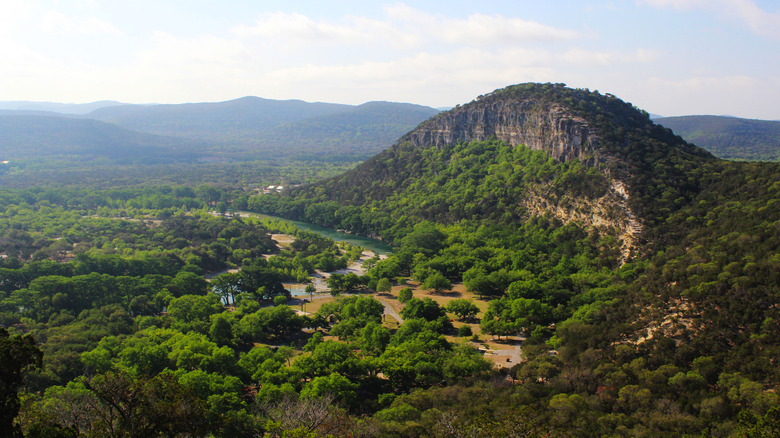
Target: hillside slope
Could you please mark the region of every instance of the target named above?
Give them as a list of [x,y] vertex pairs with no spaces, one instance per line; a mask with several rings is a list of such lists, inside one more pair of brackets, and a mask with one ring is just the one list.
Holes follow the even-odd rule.
[[[566,223],[574,221],[586,227],[599,229],[623,241],[625,257],[635,244],[643,227],[662,222],[666,214],[686,204],[699,189],[692,170],[714,159],[709,153],[686,142],[668,130],[651,122],[647,114],[612,96],[567,88],[560,84],[521,84],[496,91],[433,117],[402,137],[396,144],[346,174],[289,192],[294,197],[329,201],[381,210],[391,214],[400,210],[410,217],[448,223],[479,217],[511,223],[524,221],[533,216],[550,215]],[[355,231],[382,234],[382,225],[363,222]]]
[[755,120],[721,116],[688,116],[659,118],[654,121],[671,129],[686,140],[699,146],[709,151],[718,157],[731,160],[743,160],[780,161],[780,121]]

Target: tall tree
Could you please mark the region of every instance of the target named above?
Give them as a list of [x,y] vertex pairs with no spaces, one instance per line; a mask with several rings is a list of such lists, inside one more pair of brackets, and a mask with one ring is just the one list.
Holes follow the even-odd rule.
[[18,391],[22,384],[26,371],[31,368],[41,367],[43,354],[37,346],[34,338],[29,335],[17,335],[11,336],[5,328],[0,328],[0,436],[13,438],[22,436],[21,430],[13,422],[20,409],[20,403],[18,395]]

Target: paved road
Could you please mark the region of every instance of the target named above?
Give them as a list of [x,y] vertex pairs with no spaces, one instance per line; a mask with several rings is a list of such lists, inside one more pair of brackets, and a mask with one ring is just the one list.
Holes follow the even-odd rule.
[[524,338],[520,332],[515,337],[514,345],[515,345],[513,349],[503,350],[493,350],[493,354],[496,355],[508,356],[509,360],[505,364],[506,367],[511,367],[515,365],[520,363],[522,359],[522,342]]

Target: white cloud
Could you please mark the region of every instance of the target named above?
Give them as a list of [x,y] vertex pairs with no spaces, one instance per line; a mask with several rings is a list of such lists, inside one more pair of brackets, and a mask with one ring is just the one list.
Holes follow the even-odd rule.
[[0,79],[7,81],[7,83],[13,83],[12,80],[23,79],[38,76],[42,70],[49,70],[51,60],[37,52],[26,47],[11,39],[0,38],[0,51],[3,55],[3,61],[0,65]]
[[112,24],[106,21],[100,20],[94,17],[89,17],[85,19],[75,19],[56,11],[48,11],[43,17],[41,21],[41,27],[44,31],[52,33],[59,33],[69,35],[104,35],[121,36],[123,33]]
[[241,42],[233,39],[220,38],[209,35],[205,35],[192,38],[185,38],[177,37],[161,31],[157,31],[152,35],[152,40],[155,44],[154,48],[140,53],[139,58],[144,64],[163,64],[167,66],[179,65],[183,70],[199,65],[222,65],[227,66],[236,64],[250,55]]
[[580,48],[571,48],[559,54],[556,59],[572,64],[586,66],[606,66],[616,64],[624,64],[628,63],[637,64],[648,64],[659,59],[661,55],[657,50],[639,48],[632,52],[608,51],[600,51],[588,50]]
[[[675,55],[673,46],[658,50],[650,37],[633,46],[630,39],[613,43],[608,35],[595,35],[584,25],[577,29],[500,14],[445,15],[431,14],[403,4],[386,7],[375,17],[348,15],[325,19],[312,15],[277,12],[254,15],[243,25],[204,29],[187,34],[167,28],[134,41],[129,34],[108,44],[71,44],[63,36],[113,32],[110,23],[77,18],[101,12],[98,8],[81,14],[67,11],[68,16],[56,13],[16,11],[15,16],[27,15],[24,28],[35,34],[26,38],[0,32],[0,80],[5,98],[78,101],[113,99],[131,102],[160,102],[215,101],[250,95],[281,99],[289,98],[358,104],[370,100],[397,100],[437,106],[463,103],[494,89],[521,82],[564,82],[572,85],[600,89],[634,101],[651,111],[667,115],[693,107],[686,102],[697,102],[714,112],[727,113],[727,101],[758,107],[746,100],[766,101],[767,92],[777,81],[760,86],[746,68],[723,70],[704,62],[675,64],[675,71],[693,76],[681,79],[668,71],[669,60],[660,58]],[[662,8],[712,8],[701,1],[641,0],[645,5]],[[56,37],[64,40],[55,53],[49,49]],[[42,16],[51,33],[40,32]],[[773,115],[777,108],[762,108]]]
[[464,19],[426,13],[403,4],[383,8],[386,14],[391,20],[405,25],[407,30],[414,29],[418,32],[425,34],[428,38],[449,43],[470,45],[513,44],[521,42],[531,42],[569,40],[582,36],[579,32],[567,29],[562,29],[549,26],[537,22],[515,18],[510,18],[498,15],[473,14]]
[[663,94],[668,95],[680,93],[685,94],[700,94],[711,93],[716,95],[729,94],[750,94],[750,90],[763,88],[761,80],[750,76],[742,75],[734,75],[732,76],[695,76],[683,78],[675,78],[671,79],[654,77],[649,80],[656,89],[667,90]]
[[767,11],[763,9],[752,0],[636,0],[639,5],[645,4],[658,8],[671,7],[678,10],[691,10],[698,9],[711,11],[721,16],[725,21],[738,21],[749,28],[758,35],[775,38],[780,38],[780,13]]
[[[405,101],[434,105],[465,103],[479,94],[514,83],[533,81],[547,81],[556,74],[545,62],[553,58],[551,54],[543,50],[530,50],[519,48],[510,48],[494,51],[464,47],[456,50],[440,53],[418,52],[390,60],[379,62],[368,61],[349,64],[318,65],[310,64],[276,70],[268,73],[263,80],[268,83],[279,84],[274,91],[283,95],[291,93],[310,92],[319,94],[321,100],[355,103],[373,99]],[[446,96],[447,101],[442,102],[442,96]]]
[[457,45],[510,45],[520,43],[569,40],[583,36],[578,31],[556,28],[532,21],[495,15],[474,14],[462,19],[440,15],[433,15],[403,4],[383,8],[385,19],[381,20],[363,17],[347,16],[339,23],[313,19],[302,14],[277,12],[263,14],[252,26],[242,25],[234,29],[235,35],[246,38],[253,37],[274,39],[286,45],[291,42],[316,43],[344,43],[358,45],[382,43],[399,48],[421,47],[433,43],[443,43]]
[[26,23],[33,14],[33,6],[25,1],[2,1],[0,4],[0,9],[3,13],[0,13],[0,35],[7,34],[12,34],[19,31]]
[[261,15],[253,26],[240,25],[235,31],[237,35],[245,37],[257,36],[266,37],[273,37],[296,38],[304,40],[348,40],[365,36],[360,30],[353,26],[338,25],[322,21],[318,22],[305,15],[297,13],[272,12]]
[[708,0],[638,0],[637,3],[650,5],[658,8],[671,7],[680,10],[690,9],[703,7],[707,6]]
[[251,26],[241,25],[234,28],[234,34],[242,38],[258,38],[272,40],[277,43],[286,45],[317,44],[342,44],[367,45],[382,41],[390,43],[394,45],[399,42],[411,43],[411,35],[406,35],[386,22],[369,18],[349,16],[345,18],[346,23],[334,23],[323,20],[315,20],[305,15],[297,13],[272,12],[264,14]]
[[547,26],[536,22],[515,18],[507,18],[500,16],[490,16],[479,14],[474,14],[463,20],[452,19],[444,20],[440,23],[438,32],[434,35],[440,35],[442,39],[450,43],[471,44],[511,44],[521,42],[568,40],[576,38],[581,35],[574,31]]

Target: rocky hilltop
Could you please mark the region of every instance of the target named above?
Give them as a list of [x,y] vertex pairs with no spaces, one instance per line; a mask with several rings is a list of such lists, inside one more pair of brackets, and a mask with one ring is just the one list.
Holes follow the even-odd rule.
[[599,139],[597,131],[585,118],[576,115],[570,110],[559,104],[539,100],[529,96],[510,97],[505,99],[493,97],[489,95],[467,105],[461,106],[436,116],[421,124],[418,128],[401,138],[400,142],[409,142],[416,146],[441,146],[460,142],[483,141],[493,136],[513,146],[523,145],[532,149],[544,151],[560,162],[576,159],[593,166],[599,162],[597,155]]

